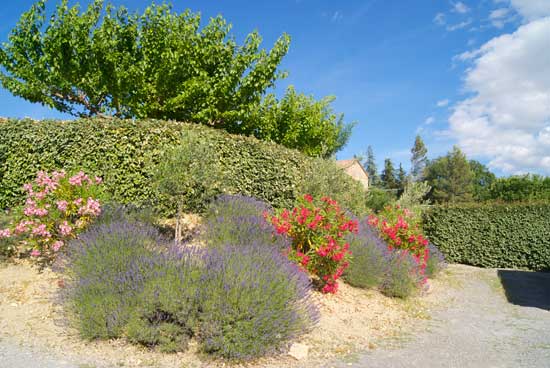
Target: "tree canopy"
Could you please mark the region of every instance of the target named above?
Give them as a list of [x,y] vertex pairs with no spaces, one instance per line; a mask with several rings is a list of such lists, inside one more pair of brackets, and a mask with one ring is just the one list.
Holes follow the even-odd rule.
[[411,150],[411,177],[413,182],[422,181],[424,178],[424,172],[428,161],[427,158],[427,149],[421,137],[418,134],[415,139],[414,145]]
[[38,0],[21,18],[0,51],[0,84],[15,95],[75,116],[113,116],[123,118],[147,118],[170,119],[207,124],[233,132],[248,134],[294,147],[313,155],[331,155],[343,146],[349,137],[350,126],[343,123],[343,117],[332,112],[330,97],[317,101],[310,97],[298,94],[291,88],[279,102],[272,94],[266,95],[279,79],[287,76],[278,67],[289,49],[290,37],[284,33],[268,52],[261,48],[262,39],[257,32],[251,32],[240,45],[231,33],[231,25],[221,16],[213,18],[201,29],[201,16],[188,10],[180,14],[174,13],[169,5],[151,5],[140,14],[96,0],[83,10],[77,5],[70,7],[67,0],[62,0],[51,17],[46,16],[46,0]]
[[458,147],[454,146],[452,151],[445,156],[440,157],[430,162],[426,168],[425,175],[427,183],[432,187],[431,198],[438,202],[464,202],[471,201],[473,197],[473,175],[468,161],[466,157]]

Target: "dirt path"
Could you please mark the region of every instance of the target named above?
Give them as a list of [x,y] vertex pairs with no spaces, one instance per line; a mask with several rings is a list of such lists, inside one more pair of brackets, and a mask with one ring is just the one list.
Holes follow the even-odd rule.
[[433,306],[430,320],[418,322],[418,333],[408,335],[399,340],[382,342],[380,346],[363,354],[355,356],[344,362],[327,365],[327,367],[357,367],[380,368],[384,367],[401,368],[427,367],[488,368],[514,367],[545,368],[550,367],[550,274],[515,271],[478,269],[473,267],[452,265],[443,279],[435,285],[436,289],[428,297]]

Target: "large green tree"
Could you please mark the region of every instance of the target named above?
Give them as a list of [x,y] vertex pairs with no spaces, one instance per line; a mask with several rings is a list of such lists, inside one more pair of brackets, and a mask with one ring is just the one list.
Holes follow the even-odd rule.
[[470,160],[469,163],[472,172],[473,188],[473,196],[475,200],[480,201],[485,201],[491,199],[491,195],[490,191],[491,185],[495,182],[496,178],[495,174],[490,171],[486,166],[478,161],[474,160]]
[[473,175],[468,161],[465,156],[456,145],[451,152],[430,162],[426,169],[426,179],[428,183],[432,188],[431,194],[431,198],[437,202],[464,202],[471,201],[473,197]]
[[[213,18],[201,29],[201,16],[188,10],[180,14],[174,13],[168,5],[151,5],[141,13],[130,12],[124,7],[104,6],[103,0],[95,0],[83,11],[77,5],[70,7],[67,0],[62,0],[52,15],[48,17],[44,0],[40,0],[24,13],[9,37],[9,41],[0,48],[0,84],[14,94],[32,102],[36,102],[76,116],[114,116],[124,118],[154,118],[196,122],[206,124],[233,132],[250,134],[301,149],[311,154],[330,155],[343,146],[349,135],[349,128],[343,122],[341,116],[333,113],[328,99],[317,101],[289,90],[280,102],[271,95],[264,99],[268,90],[274,86],[276,81],[287,76],[278,67],[289,49],[290,37],[283,34],[268,52],[260,47],[262,40],[257,32],[250,33],[240,45],[230,33],[232,27],[220,16]],[[298,119],[307,120],[303,125],[295,124]],[[325,134],[325,140],[321,139],[321,129]]]
[[367,156],[365,162],[364,161],[364,166],[369,176],[369,184],[375,186],[379,184],[380,179],[378,173],[376,162],[372,146],[369,145],[367,149]]
[[386,189],[396,190],[400,187],[396,176],[396,171],[392,162],[390,158],[386,158],[384,162],[384,168],[381,175],[382,186]]
[[414,182],[420,181],[424,180],[424,172],[428,161],[427,156],[427,149],[421,137],[417,135],[413,146],[411,150],[411,177]]

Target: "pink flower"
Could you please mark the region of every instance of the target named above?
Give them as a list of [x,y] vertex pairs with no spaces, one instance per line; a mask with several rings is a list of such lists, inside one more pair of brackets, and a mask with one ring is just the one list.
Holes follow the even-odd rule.
[[32,231],[33,236],[34,235],[41,236],[47,238],[51,237],[51,235],[49,231],[47,229],[45,224],[39,224],[39,225],[35,227]]
[[65,244],[61,241],[57,241],[53,243],[52,248],[54,251],[55,252],[59,251],[59,249]]
[[30,194],[33,194],[33,188],[32,184],[28,183],[26,184],[24,184],[23,189]]
[[17,224],[15,228],[15,232],[16,234],[20,234],[25,232],[28,231],[28,226],[33,224],[33,221],[23,220],[25,221],[22,221],[18,224]]
[[36,208],[34,212],[34,214],[40,217],[43,217],[47,215],[48,214],[48,210],[44,208]]
[[3,229],[5,230],[0,230],[0,239],[3,238],[7,238],[11,237],[12,233],[10,229]]
[[33,257],[39,257],[41,254],[40,250],[33,249],[30,254]]
[[313,198],[311,194],[306,194],[305,196],[304,194],[304,198],[307,202],[311,203],[313,200]]
[[74,199],[73,203],[78,206],[82,204],[81,203],[83,202],[83,199],[81,198],[79,198],[75,200]]
[[67,210],[68,202],[64,200],[60,200],[62,201],[57,201],[56,204],[59,211],[64,212]]
[[90,178],[82,171],[80,171],[80,172],[70,178],[69,177],[69,182],[71,185],[80,186],[82,185],[84,181],[89,182],[87,183],[92,184],[92,182]]
[[72,227],[69,225],[67,221],[64,221],[59,227],[60,231],[63,236],[68,236],[70,235],[72,231]]
[[95,176],[94,181],[95,179],[95,184],[101,184],[103,180],[101,177]]
[[101,212],[100,202],[91,198],[88,198],[86,203],[85,206],[80,207],[78,211],[79,216],[80,215],[85,215],[98,216]]

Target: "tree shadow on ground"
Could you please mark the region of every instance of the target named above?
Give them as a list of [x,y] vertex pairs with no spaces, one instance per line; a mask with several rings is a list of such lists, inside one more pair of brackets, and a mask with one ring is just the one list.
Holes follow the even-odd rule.
[[550,273],[546,272],[534,272],[514,270],[498,270],[498,276],[504,289],[507,298],[510,303],[521,306],[538,308],[546,310],[550,310]]

